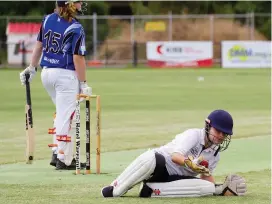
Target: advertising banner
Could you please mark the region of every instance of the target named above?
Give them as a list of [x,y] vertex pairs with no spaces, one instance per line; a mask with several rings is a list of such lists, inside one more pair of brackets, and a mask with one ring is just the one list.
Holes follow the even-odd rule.
[[224,68],[270,68],[271,66],[271,41],[223,41],[221,46],[222,66]]
[[156,68],[165,67],[208,67],[212,66],[213,62],[213,43],[209,41],[159,41],[157,42],[148,42],[146,47],[147,51],[147,55],[148,65],[152,67],[158,67]]

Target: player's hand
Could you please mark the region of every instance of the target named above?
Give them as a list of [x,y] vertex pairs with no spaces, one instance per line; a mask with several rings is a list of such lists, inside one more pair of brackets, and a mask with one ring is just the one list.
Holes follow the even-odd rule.
[[80,82],[80,94],[87,95],[87,96],[91,96],[92,94],[92,88],[88,86],[86,82]]
[[[209,164],[207,160],[206,161],[202,155],[199,157],[194,159],[193,162],[199,165],[206,167],[208,170],[209,168]],[[211,176],[210,172],[206,173],[201,173],[206,176]]]
[[30,82],[31,82],[37,71],[37,68],[32,66],[31,64],[30,66],[28,66],[25,70],[20,73],[20,80],[23,86],[24,85],[26,84],[26,76],[24,75],[28,74],[30,75],[30,76],[28,80]]
[[204,166],[203,166],[197,163],[201,161],[201,158],[198,158],[194,160],[192,156],[190,156],[184,160],[185,164],[186,167],[191,169],[193,171],[197,173],[204,174],[210,175],[208,174],[210,174],[209,169]]

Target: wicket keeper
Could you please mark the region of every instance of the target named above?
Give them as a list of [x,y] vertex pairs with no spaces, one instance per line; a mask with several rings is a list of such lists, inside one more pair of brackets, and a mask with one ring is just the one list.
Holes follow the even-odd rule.
[[133,161],[109,186],[105,186],[101,191],[102,197],[119,197],[123,195],[137,184],[141,182],[139,194],[140,197],[195,197],[213,195],[235,195],[240,196],[246,194],[246,184],[245,179],[237,175],[228,175],[224,183],[217,185],[213,176],[213,172],[217,165],[220,158],[220,153],[228,148],[233,134],[233,120],[231,115],[225,110],[216,110],[211,112],[205,121],[205,128],[201,129],[189,129],[178,135],[169,143],[161,147],[146,151]]

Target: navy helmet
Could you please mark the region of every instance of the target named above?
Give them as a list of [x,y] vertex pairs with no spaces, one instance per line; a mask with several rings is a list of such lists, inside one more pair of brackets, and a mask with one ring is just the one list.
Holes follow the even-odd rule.
[[69,2],[73,3],[82,2],[81,8],[79,11],[77,8],[77,11],[79,15],[83,15],[85,11],[86,13],[87,9],[87,3],[86,1],[76,0],[57,0],[56,3],[58,7],[65,7],[68,3],[69,5]]
[[211,126],[220,131],[226,134],[231,135],[233,134],[233,121],[232,117],[227,111],[223,110],[216,110],[212,112],[211,112],[207,119],[210,121],[210,126]]
[[57,5],[60,7],[65,7],[65,5],[66,5],[70,2],[67,0],[57,0]]
[[227,149],[231,140],[231,135],[233,135],[233,119],[232,117],[227,111],[218,109],[220,110],[215,110],[209,114],[209,115],[206,120],[206,124],[205,129],[207,137],[210,142],[212,142],[209,137],[209,133],[210,127],[212,127],[223,133],[224,133],[225,137],[224,141],[219,145],[218,151],[223,151]]

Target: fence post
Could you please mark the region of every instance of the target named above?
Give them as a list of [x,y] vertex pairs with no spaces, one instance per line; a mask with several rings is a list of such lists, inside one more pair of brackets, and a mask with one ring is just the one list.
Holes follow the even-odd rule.
[[21,44],[22,48],[22,67],[25,68],[26,66],[26,52],[25,43],[23,40]]
[[106,49],[105,58],[105,64],[107,68],[108,65],[109,54],[108,45],[108,40],[105,41],[106,45]]
[[169,23],[168,30],[168,40],[171,41],[172,41],[172,11],[169,11],[168,14]]
[[135,19],[134,15],[132,15],[130,21],[131,21],[130,23],[130,27],[131,37],[130,39],[132,47],[132,61],[133,67],[137,67],[137,43],[134,38],[134,33]]
[[250,13],[246,13],[245,16],[245,22],[246,28],[248,32],[247,36],[246,37],[246,38],[251,39],[251,29],[250,22],[251,18],[250,20],[251,16],[251,14]]
[[213,43],[214,39],[214,15],[210,15],[210,41],[212,41]]
[[7,15],[6,20],[6,27],[7,27],[10,21],[10,19]]
[[251,14],[251,27],[250,32],[251,30],[250,35],[250,39],[253,40],[254,40],[255,25],[255,16],[253,11]]
[[134,41],[133,44],[132,48],[133,58],[133,66],[136,67],[137,67],[138,59],[138,51],[137,47],[138,49],[137,42],[138,41]]
[[93,13],[93,60],[96,60],[97,50],[97,14],[95,13]]
[[131,21],[130,24],[130,30],[131,34],[130,39],[132,44],[134,41],[134,29],[135,19],[133,15],[132,14],[130,21]]

